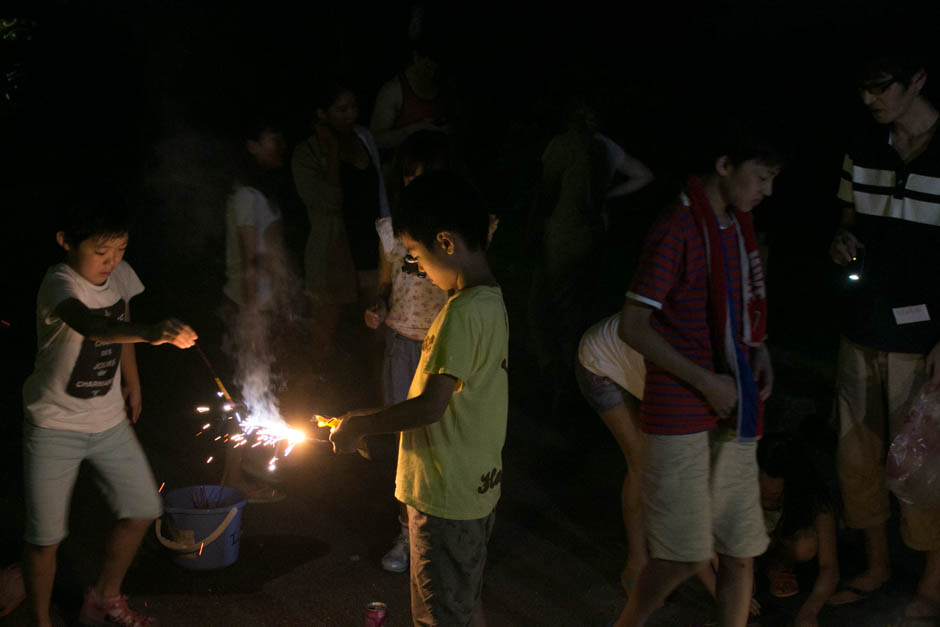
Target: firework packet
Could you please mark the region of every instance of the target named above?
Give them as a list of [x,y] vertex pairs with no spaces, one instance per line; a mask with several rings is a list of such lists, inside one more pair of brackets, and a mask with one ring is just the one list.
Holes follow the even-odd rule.
[[926,385],[919,392],[908,413],[902,427],[890,446],[887,457],[886,475],[888,488],[902,501],[918,508],[929,508],[940,504],[940,388],[930,391]]

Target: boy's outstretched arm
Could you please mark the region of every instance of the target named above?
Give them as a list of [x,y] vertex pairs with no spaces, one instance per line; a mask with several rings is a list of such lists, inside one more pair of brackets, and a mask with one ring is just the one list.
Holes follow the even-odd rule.
[[735,380],[729,375],[715,373],[696,364],[681,354],[650,326],[651,307],[637,301],[627,300],[621,312],[619,331],[620,338],[647,358],[675,376],[697,389],[720,417],[724,418],[729,416],[737,403],[737,389]]
[[334,451],[338,453],[355,452],[362,437],[369,435],[407,431],[432,424],[441,419],[457,386],[457,379],[451,375],[441,374],[433,374],[428,377],[425,388],[422,394],[377,412],[362,414],[351,412],[342,417],[339,426],[332,431],[330,438],[334,445]]
[[178,320],[171,318],[152,325],[120,320],[95,314],[78,299],[70,298],[60,303],[55,309],[53,313],[78,333],[91,340],[119,343],[129,343],[146,342],[155,345],[169,343],[184,349],[193,346],[198,336],[192,328]]
[[[131,423],[136,423],[140,415],[142,404],[142,398],[140,382],[137,366],[135,349],[133,343],[124,343],[121,348],[121,377],[122,395],[124,399],[128,418]],[[131,321],[129,303],[125,303],[125,321]]]

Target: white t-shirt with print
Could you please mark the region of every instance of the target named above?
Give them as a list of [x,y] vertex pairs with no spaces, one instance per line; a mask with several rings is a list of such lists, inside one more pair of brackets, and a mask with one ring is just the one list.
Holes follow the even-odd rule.
[[104,431],[118,424],[126,415],[121,389],[120,361],[123,344],[91,340],[81,335],[53,313],[58,305],[69,298],[76,298],[97,315],[124,320],[129,299],[143,291],[144,287],[131,266],[122,260],[103,285],[94,285],[65,263],[57,264],[48,270],[40,286],[37,301],[37,329],[38,347],[34,371],[26,381],[23,390],[25,418],[38,427],[92,433]]

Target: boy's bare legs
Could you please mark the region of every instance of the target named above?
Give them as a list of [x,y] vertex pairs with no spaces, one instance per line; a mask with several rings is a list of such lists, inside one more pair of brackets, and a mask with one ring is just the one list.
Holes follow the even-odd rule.
[[153,520],[149,519],[122,519],[117,521],[106,543],[104,565],[94,590],[99,599],[107,599],[116,597],[121,594],[121,585],[125,575],[139,548],[144,536]]
[[627,604],[620,616],[614,624],[614,627],[627,627],[642,626],[654,611],[662,606],[667,596],[686,579],[701,569],[708,567],[709,562],[678,562],[652,558],[643,570],[632,593],[629,595]]
[[[874,591],[890,578],[890,564],[888,551],[886,527],[884,522],[864,529],[867,564],[866,570],[850,580],[847,586],[866,592]],[[859,595],[847,589],[835,594],[828,602],[832,605],[839,605],[859,601]]]
[[717,575],[717,597],[720,614],[720,624],[724,627],[745,626],[748,622],[753,582],[753,558],[741,558],[718,554],[719,564]]
[[34,622],[38,627],[52,627],[50,611],[52,593],[56,569],[56,555],[59,544],[40,546],[26,543],[24,555],[24,574],[29,608]]
[[642,477],[644,454],[642,435],[637,424],[639,407],[639,402],[631,397],[625,404],[614,407],[599,414],[605,424],[614,436],[626,460],[628,470],[623,482],[621,494],[622,514],[626,533],[628,548],[627,561],[622,578],[623,583],[636,582],[648,561],[642,503]]
[[709,562],[708,566],[698,570],[697,575],[701,583],[712,598],[717,601],[717,572],[719,564],[718,556],[716,553]]
[[906,616],[913,617],[940,617],[940,550],[926,552],[926,557],[924,570],[919,583],[916,597],[908,605],[905,611]]

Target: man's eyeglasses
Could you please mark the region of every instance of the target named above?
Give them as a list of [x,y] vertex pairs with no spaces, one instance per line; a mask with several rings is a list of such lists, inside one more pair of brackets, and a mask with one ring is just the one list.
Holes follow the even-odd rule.
[[859,85],[858,89],[860,93],[866,92],[874,96],[882,95],[891,85],[898,81],[896,78],[890,78],[880,82],[866,83]]

